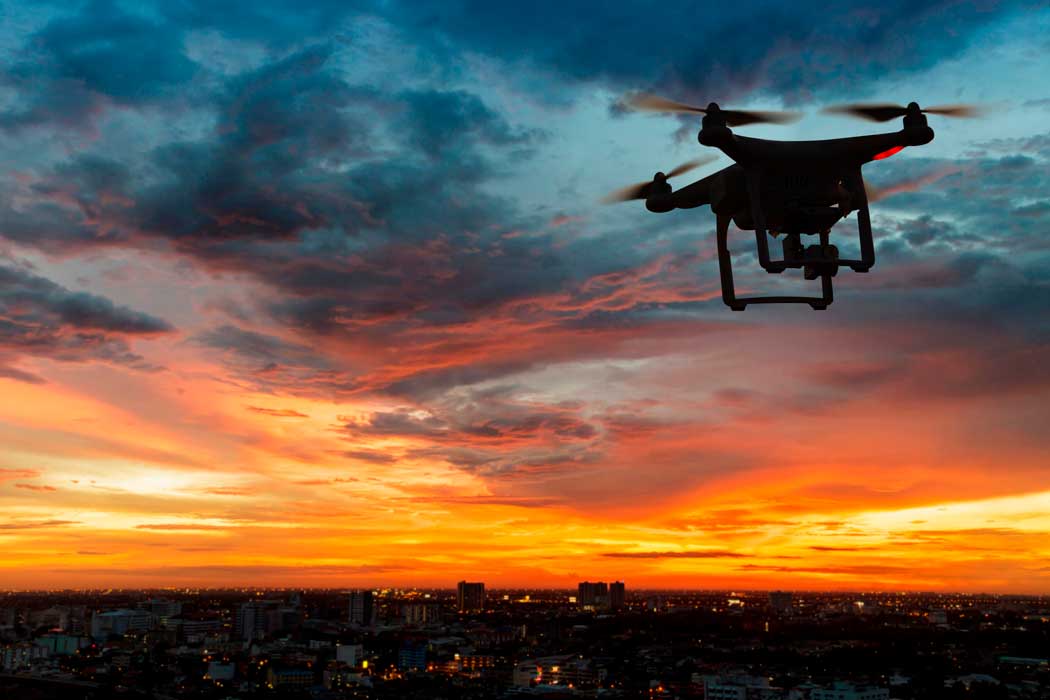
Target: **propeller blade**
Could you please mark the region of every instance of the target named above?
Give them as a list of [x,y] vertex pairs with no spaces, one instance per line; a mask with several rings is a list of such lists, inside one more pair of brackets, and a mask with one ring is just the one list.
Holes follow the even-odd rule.
[[741,126],[764,123],[773,124],[788,124],[798,121],[802,116],[799,112],[776,111],[754,111],[732,110],[721,110],[721,114],[725,117],[727,126]]
[[923,109],[922,111],[927,113],[959,118],[972,118],[981,116],[984,112],[983,108],[976,105],[958,104],[956,105],[946,105]]
[[[648,197],[650,187],[656,178],[648,180],[619,189],[603,197],[600,201],[608,204],[639,199],[644,199]],[[701,158],[685,162],[670,170],[663,176],[664,180],[672,178],[717,160],[717,156],[705,156]]]
[[703,165],[716,161],[718,156],[705,156],[705,157],[685,162],[668,172],[665,177],[669,179],[685,173]]
[[876,122],[883,122],[904,116],[907,112],[907,108],[902,106],[884,103],[878,104],[861,104],[857,103],[828,107],[822,110],[825,113],[852,116]]
[[[707,109],[690,105],[647,93],[637,93],[625,99],[625,104],[637,110],[676,113],[707,113]],[[798,113],[792,112],[764,111],[720,110],[728,126],[741,126],[760,123],[772,123],[783,124],[795,122],[802,116]]]
[[646,198],[647,191],[652,183],[652,179],[627,186],[610,193],[600,200],[603,203],[609,204]]
[[678,113],[688,112],[691,113],[706,113],[705,109],[685,104],[647,93],[637,93],[625,99],[625,104],[641,111],[673,112]]
[[[885,103],[879,104],[850,104],[828,107],[821,111],[825,113],[834,114],[840,114],[857,117],[876,122],[885,122],[908,114],[908,108],[903,106]],[[983,111],[981,107],[975,105],[960,104],[956,105],[947,105],[921,109],[923,113],[952,117],[976,117],[981,115]]]
[[869,204],[877,202],[894,193],[893,188],[878,188],[866,182],[864,184],[866,200]]
[[957,167],[948,166],[925,174],[900,180],[883,186],[877,187],[865,182],[866,195],[869,203],[879,201],[898,194],[917,191],[950,176],[959,174],[964,171]]

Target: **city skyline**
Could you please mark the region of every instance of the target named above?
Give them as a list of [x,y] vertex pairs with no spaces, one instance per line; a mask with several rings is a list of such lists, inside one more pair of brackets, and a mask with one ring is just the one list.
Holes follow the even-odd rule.
[[[1049,9],[1020,2],[699,7],[695,2],[621,3],[579,11],[553,3],[288,3],[177,3],[0,4],[0,155],[0,409],[0,583],[18,589],[185,587],[443,587],[474,580],[492,588],[573,588],[581,581],[625,581],[630,589],[1050,592],[1050,423],[1050,257]],[[732,313],[722,306],[710,211],[649,215],[640,203],[602,207],[605,192],[707,153],[697,142],[698,120],[626,113],[622,97],[637,90],[740,108],[801,110],[798,124],[739,127],[748,136],[803,140],[885,131],[819,111],[845,101],[975,102],[987,108],[981,120],[931,120],[936,140],[865,167],[865,177],[886,195],[871,208],[879,261],[870,275],[840,275],[828,312],[778,308]],[[801,281],[755,273],[748,234],[734,231],[740,289],[800,290]],[[760,8],[780,33],[764,42],[754,17]],[[856,230],[851,218],[833,233],[845,252]],[[724,155],[679,183],[729,165]]]
[[[574,601],[568,592],[489,598],[483,610],[463,611],[463,590],[438,592],[384,591],[374,598],[374,617],[364,625],[353,599],[361,591],[195,591],[11,594],[0,599],[0,690],[10,695],[70,700],[124,692],[159,698],[235,698],[290,697],[419,698],[622,697],[789,700],[918,700],[929,697],[1035,700],[1046,696],[1050,663],[1045,656],[1050,597],[805,593],[744,594],[667,592],[653,596],[628,595],[622,600]],[[601,582],[580,582],[581,593],[601,594]]]

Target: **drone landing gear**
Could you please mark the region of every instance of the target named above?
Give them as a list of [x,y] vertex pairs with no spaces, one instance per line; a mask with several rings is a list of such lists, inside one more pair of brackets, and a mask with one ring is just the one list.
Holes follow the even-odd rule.
[[728,233],[731,217],[723,215],[717,215],[717,243],[723,300],[733,311],[743,311],[748,304],[786,303],[802,303],[809,304],[813,310],[825,310],[833,301],[832,272],[822,267],[819,275],[822,281],[822,297],[788,296],[736,297],[733,277],[731,256],[728,246]]

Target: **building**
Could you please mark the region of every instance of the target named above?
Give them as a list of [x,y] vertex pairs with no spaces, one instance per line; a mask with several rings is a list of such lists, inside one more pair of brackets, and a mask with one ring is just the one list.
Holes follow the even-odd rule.
[[439,603],[425,602],[412,602],[401,605],[401,617],[405,625],[423,626],[441,621],[441,607]]
[[179,629],[183,639],[188,643],[198,643],[208,636],[213,635],[222,631],[222,620],[217,618],[207,619],[176,619],[169,619],[168,625],[174,625]]
[[786,613],[791,611],[793,606],[793,596],[791,592],[779,591],[771,591],[769,594],[769,604],[772,609],[779,613]]
[[604,673],[595,673],[590,660],[575,654],[568,654],[524,660],[516,664],[512,672],[512,685],[519,688],[525,688],[537,686],[559,686],[579,688],[591,687],[598,681],[604,679]]
[[358,590],[350,592],[349,605],[349,622],[354,625],[365,627],[373,627],[376,622],[376,609],[373,590]]
[[625,584],[619,580],[610,584],[608,593],[609,599],[609,607],[614,610],[619,610],[625,608]]
[[336,660],[350,668],[355,668],[361,665],[364,658],[363,644],[340,644],[336,646]]
[[609,590],[608,585],[604,582],[589,582],[585,581],[578,584],[577,604],[585,608],[589,608],[604,607],[608,605],[609,599]]
[[52,607],[47,609],[39,611],[31,611],[27,613],[27,621],[29,626],[33,628],[46,627],[53,630],[61,630],[65,631],[69,629],[70,613],[68,608],[60,607]]
[[169,618],[174,618],[180,616],[182,609],[182,604],[181,602],[164,599],[152,599],[139,604],[139,608],[149,611],[153,615],[162,623]]
[[460,581],[457,586],[457,598],[458,610],[461,612],[471,612],[483,610],[485,605],[485,590],[484,583]]
[[326,689],[335,690],[361,685],[371,687],[371,677],[366,675],[364,670],[352,667],[338,661],[332,661],[327,666],[322,675],[322,684]]
[[47,648],[26,642],[16,644],[6,645],[0,648],[0,668],[7,671],[14,671],[29,667],[35,660],[47,658],[48,652]]
[[121,636],[129,633],[149,631],[153,626],[153,617],[147,610],[123,610],[97,612],[92,616],[91,637],[97,641],[105,641],[110,635]]
[[62,634],[48,634],[37,638],[34,642],[35,645],[47,648],[49,656],[71,655],[77,653],[78,650],[87,646],[91,642],[85,637]]
[[426,656],[427,646],[425,641],[419,640],[407,640],[402,643],[398,657],[398,667],[401,671],[418,670],[426,670]]
[[273,600],[252,600],[242,604],[235,615],[234,624],[234,632],[239,638],[247,640],[263,638],[267,636],[280,626],[280,618],[278,608],[281,601]]
[[208,668],[204,676],[204,680],[210,680],[221,683],[232,681],[236,675],[236,665],[228,661],[212,661],[208,663]]
[[812,690],[810,696],[811,700],[889,700],[889,690],[872,686],[861,686],[848,682],[834,682],[830,688],[816,688]]
[[297,668],[277,668],[270,666],[267,672],[267,685],[269,689],[284,689],[305,688],[314,684],[314,673],[311,669]]
[[705,700],[778,700],[785,697],[784,691],[779,688],[772,687],[768,679],[763,677],[739,674],[711,676],[703,676],[704,694]]

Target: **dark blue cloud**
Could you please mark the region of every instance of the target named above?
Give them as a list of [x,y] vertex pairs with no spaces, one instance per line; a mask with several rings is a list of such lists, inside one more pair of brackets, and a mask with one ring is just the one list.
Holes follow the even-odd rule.
[[549,0],[527,3],[493,3],[482,0],[455,0],[437,3],[394,3],[388,11],[396,23],[428,44],[453,56],[465,50],[481,52],[515,65],[536,67],[562,81],[592,81],[625,88],[658,86],[712,99],[736,98],[758,88],[789,97],[822,91],[863,92],[865,79],[918,71],[958,54],[982,27],[1022,9],[1026,3],[947,0],[920,4],[901,0],[878,3],[803,3],[757,2],[713,5],[682,0],[666,0],[656,5],[636,0],[612,3],[595,1],[567,3]]
[[499,146],[527,145],[537,132],[513,130],[503,117],[486,106],[478,96],[461,90],[451,91],[426,90],[404,92],[394,97],[395,102],[404,108],[394,127],[406,129],[413,137],[408,145],[433,158],[456,158],[459,153],[472,150],[479,144],[490,144]]
[[6,377],[29,382],[40,382],[39,377],[9,365],[27,357],[44,358],[67,362],[101,361],[145,370],[156,369],[130,349],[129,340],[138,337],[148,337],[171,333],[174,328],[162,319],[118,305],[101,296],[67,289],[22,267],[0,264],[0,374]]
[[159,2],[156,8],[170,23],[192,30],[214,30],[228,37],[262,42],[276,50],[299,46],[340,30],[344,22],[361,14],[374,12],[385,3],[372,0],[315,0],[306,4],[295,0],[268,0],[257,2],[243,2],[239,0],[183,0],[179,2]]
[[10,130],[36,127],[89,128],[109,104],[133,106],[147,104],[163,97],[174,95],[191,80],[199,67],[185,55],[183,43],[183,28],[128,11],[111,0],[92,0],[75,13],[56,17],[28,39],[19,60],[0,73],[0,82],[18,90],[20,101],[0,113],[0,127]]
[[181,28],[128,12],[110,0],[95,0],[86,4],[78,14],[53,20],[33,37],[30,44],[37,53],[33,58],[40,60],[43,65],[21,66],[20,71],[39,70],[42,66],[49,68],[52,77],[77,81],[89,89],[120,101],[134,102],[159,96],[189,81],[197,70],[196,65],[183,52]]

